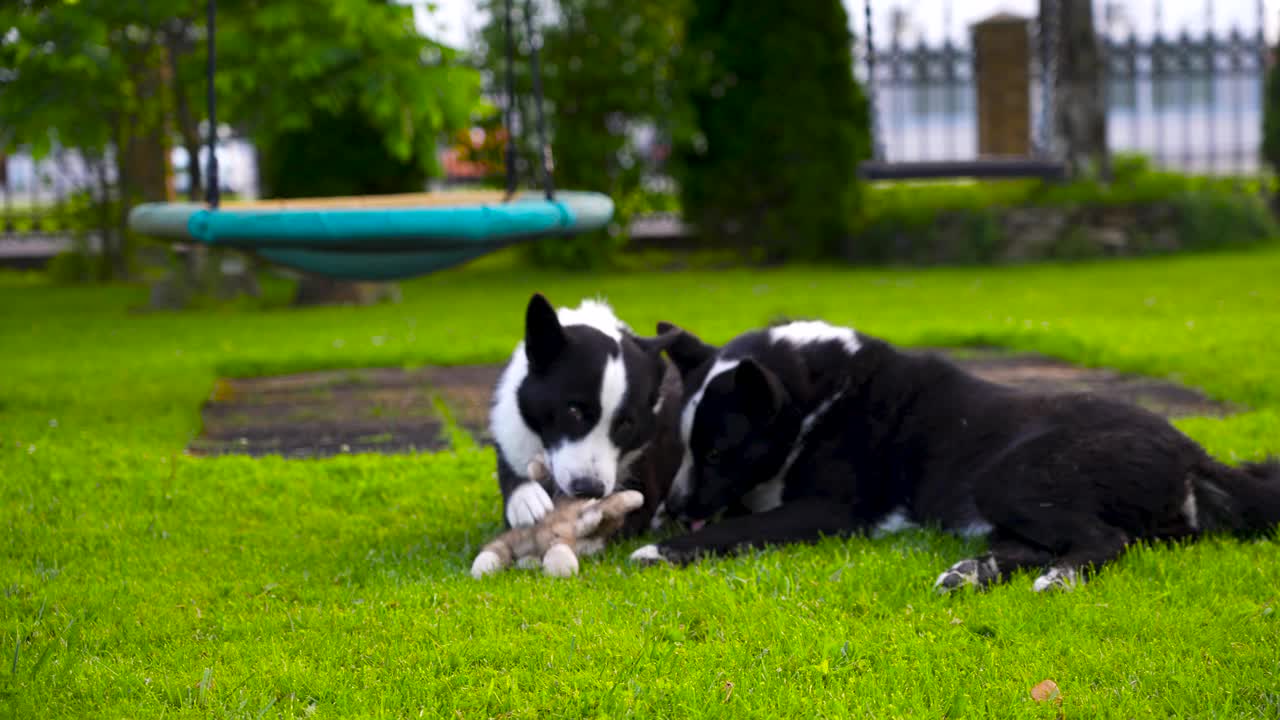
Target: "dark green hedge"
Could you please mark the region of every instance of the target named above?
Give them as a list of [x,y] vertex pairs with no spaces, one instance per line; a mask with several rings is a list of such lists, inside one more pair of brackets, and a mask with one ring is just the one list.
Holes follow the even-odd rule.
[[380,194],[423,191],[427,174],[414,160],[402,161],[392,156],[385,146],[384,135],[357,109],[352,107],[336,113],[324,112],[316,113],[309,128],[285,132],[258,140],[259,171],[263,197],[286,198]]
[[1152,171],[1141,157],[1121,156],[1114,159],[1115,179],[1109,184],[1087,181],[1060,184],[1020,181],[974,183],[922,183],[873,186],[867,190],[866,206],[842,255],[857,264],[986,264],[1043,260],[1065,260],[1156,254],[1247,246],[1277,240],[1280,230],[1264,199],[1273,191],[1271,181],[1199,177]]
[[840,0],[800,0],[788,3],[743,3],[730,0],[694,0],[690,3],[680,78],[687,120],[676,145],[675,161],[686,217],[702,235],[729,240],[762,262],[802,260],[836,255],[847,241],[858,206],[857,163],[869,153],[867,104],[854,78],[849,19]]

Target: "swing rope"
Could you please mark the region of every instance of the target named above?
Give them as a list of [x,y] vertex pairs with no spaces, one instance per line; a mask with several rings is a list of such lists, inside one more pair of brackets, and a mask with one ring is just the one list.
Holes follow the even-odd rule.
[[[208,156],[206,198],[210,208],[217,209],[220,203],[219,184],[219,166],[215,150],[217,138],[216,97],[215,79],[216,73],[216,50],[215,46],[216,24],[216,0],[207,0],[207,92],[208,114]],[[194,164],[198,163],[198,158],[189,158],[189,162]]]

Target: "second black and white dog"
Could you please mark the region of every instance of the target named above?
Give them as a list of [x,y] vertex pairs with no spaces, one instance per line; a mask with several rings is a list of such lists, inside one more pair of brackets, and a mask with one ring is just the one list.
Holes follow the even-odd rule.
[[[682,446],[678,431],[681,384],[679,373],[661,353],[677,333],[655,338],[637,337],[604,302],[586,300],[576,308],[556,309],[540,294],[533,295],[526,309],[524,339],[516,348],[495,389],[489,425],[497,448],[497,474],[507,526],[528,526],[538,521],[552,508],[552,495],[600,497],[622,489],[637,489],[646,496],[643,507],[629,515],[622,535],[649,528],[659,513],[681,460]],[[536,459],[551,471],[546,484],[530,479],[527,468]]]
[[1037,570],[1034,590],[1074,586],[1083,571],[1114,559],[1135,539],[1189,538],[1207,532],[1264,533],[1280,524],[1280,463],[1274,461],[1231,467],[1219,462],[1161,417],[1136,407],[1085,394],[1045,394],[1022,391],[975,378],[941,357],[905,354],[879,339],[819,322],[794,322],[744,334],[717,349],[686,333],[668,349],[686,381],[681,424],[687,452],[669,501],[669,511],[697,525],[721,513],[732,517],[634,552],[633,560],[684,563],[702,555],[845,534],[925,525],[989,538],[989,553],[959,562],[938,576],[935,585],[944,591],[967,584],[985,586],[1023,568]]

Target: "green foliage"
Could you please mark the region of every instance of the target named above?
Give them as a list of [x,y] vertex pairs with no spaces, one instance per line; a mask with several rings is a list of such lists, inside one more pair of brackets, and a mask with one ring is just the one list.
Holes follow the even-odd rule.
[[[335,119],[357,112],[365,132],[359,135],[369,170],[391,169],[406,183],[436,170],[436,142],[442,134],[465,126],[479,103],[479,72],[458,63],[454,51],[417,34],[411,7],[382,0],[225,0],[218,4],[217,91],[221,121],[269,145],[273,140],[301,178],[294,185],[320,177],[340,158],[316,156],[299,147],[298,137],[318,121],[321,132],[334,129]],[[134,242],[123,229],[128,208],[140,200],[160,200],[159,181],[142,182],[143,169],[135,166],[140,156],[158,164],[180,128],[190,145],[199,119],[204,116],[206,37],[204,0],[148,2],[141,0],[26,0],[0,6],[0,114],[0,151],[26,145],[39,157],[55,145],[81,150],[94,164],[113,157],[118,188],[97,187],[97,197],[122,197],[123,202],[94,215],[112,261],[105,266],[119,277],[128,273]],[[310,142],[318,147],[334,140],[311,136]]]
[[[534,288],[565,304],[603,292],[637,330],[675,320],[717,343],[779,314],[824,318],[907,344],[996,344],[1185,381],[1253,408],[1237,416],[1182,420],[1178,425],[1229,462],[1280,450],[1280,250],[1058,267],[908,271],[794,267],[770,271],[572,274],[475,267],[404,283],[404,303],[363,308],[137,314],[142,288],[37,288],[24,276],[0,274],[0,345],[17,350],[0,354],[0,575],[1,714],[20,718],[151,717],[1058,717],[1246,717],[1274,715],[1276,658],[1280,656],[1280,542],[1207,541],[1188,546],[1134,547],[1116,566],[1071,594],[1047,598],[1030,592],[1026,574],[988,593],[939,598],[929,587],[938,571],[981,546],[923,530],[885,538],[836,540],[676,569],[636,569],[625,558],[641,539],[584,561],[581,577],[561,581],[518,570],[479,583],[464,574],[474,553],[501,527],[492,449],[393,456],[361,455],[318,461],[192,457],[182,451],[201,428],[201,411],[219,374],[325,368],[504,361],[521,335],[523,305]],[[1065,706],[1036,705],[1027,690],[1047,677],[1061,685]]]
[[[347,118],[353,111],[378,135],[386,152],[397,161],[414,163],[431,175],[437,171],[436,147],[442,135],[466,126],[479,103],[480,73],[459,63],[456,51],[420,35],[414,25],[411,6],[375,0],[334,0],[317,4],[303,0],[227,0],[219,3],[218,70],[217,85],[222,117],[254,138],[269,141],[320,124],[328,128],[335,118]],[[295,169],[299,173],[326,172],[322,167]],[[197,65],[204,60],[198,55],[191,58]],[[372,150],[371,162],[382,162]]]
[[45,269],[51,282],[60,285],[81,284],[93,282],[100,276],[101,270],[99,266],[101,262],[99,255],[76,251],[67,251],[55,255],[49,262]]
[[279,198],[379,194],[422,191],[427,177],[420,164],[393,156],[382,143],[383,133],[371,124],[357,108],[349,107],[339,114],[318,113],[307,128],[287,130],[274,137],[262,136],[257,144],[259,175],[264,196]]
[[725,0],[695,0],[691,4],[681,76],[689,123],[676,146],[685,215],[704,235],[727,237],[767,261],[817,258],[836,254],[846,241],[858,204],[857,164],[869,151],[867,104],[853,77],[849,20],[840,0],[807,0],[797,3],[744,4]]
[[27,205],[5,209],[0,208],[0,226],[16,233],[32,233],[83,232],[92,228],[94,220],[92,216],[97,207],[87,192],[72,193],[57,204],[33,206]]
[[[846,249],[846,258],[861,263],[960,264],[1053,259],[1086,259],[1117,254],[1133,255],[1212,250],[1274,242],[1280,235],[1280,228],[1263,199],[1270,181],[1191,176],[1151,170],[1141,156],[1118,156],[1114,162],[1114,181],[1106,184],[1087,179],[1063,184],[1032,181],[885,183],[871,186],[853,238]],[[1023,235],[1044,233],[1045,223],[1022,222],[1011,237],[1009,226],[1029,209],[1043,211],[1041,217],[1066,219],[1051,237],[1028,243]],[[1119,229],[1126,233],[1124,248],[1106,244],[1091,234],[1101,225]]]
[[[0,5],[0,27],[7,30],[0,40],[0,153],[24,145],[39,159],[56,147],[79,149],[89,164],[97,198],[117,197],[124,202],[103,205],[93,214],[106,258],[101,279],[126,277],[132,260],[134,241],[123,229],[125,211],[145,193],[138,160],[144,156],[159,163],[164,152],[153,139],[164,136],[169,105],[162,82],[165,40],[171,20],[193,10],[195,0],[176,0],[172,3],[120,2],[116,0],[80,0],[74,3],[32,0]],[[114,166],[115,188],[104,187],[109,156]]]
[[[615,201],[615,218],[608,229],[572,238],[550,238],[525,246],[526,256],[537,265],[577,269],[595,268],[610,263],[627,240],[626,231],[638,196],[642,195],[641,178],[651,165],[633,139],[637,127],[656,127],[660,132],[672,110],[671,94],[674,54],[681,42],[683,0],[558,0],[545,4],[540,20],[555,19],[542,27],[541,59],[545,108],[554,160],[554,176],[557,187],[601,191]],[[521,2],[515,2],[513,35],[517,38],[516,79],[520,123],[517,138],[521,150],[520,175],[525,184],[537,186],[540,151],[537,145],[535,106],[532,95],[531,56]],[[501,2],[489,2],[490,23],[483,32],[485,65],[494,71],[491,92],[505,99],[505,33]]]
[[1178,209],[1179,231],[1183,247],[1192,250],[1213,250],[1275,241],[1280,233],[1280,227],[1263,199],[1256,195],[1202,189],[1194,192],[1184,192],[1172,198],[1172,204]]
[[121,128],[113,127],[127,120],[134,124],[155,123],[163,107],[145,104],[139,94],[138,70],[150,63],[150,34],[168,18],[192,11],[195,0],[176,0],[171,3],[123,2],[114,0],[81,0],[75,3],[48,1],[6,3],[0,6],[0,26],[8,30],[0,41],[0,66],[8,71],[0,76],[0,151],[26,145],[38,158],[46,155],[55,139],[63,146],[101,152],[117,141]]

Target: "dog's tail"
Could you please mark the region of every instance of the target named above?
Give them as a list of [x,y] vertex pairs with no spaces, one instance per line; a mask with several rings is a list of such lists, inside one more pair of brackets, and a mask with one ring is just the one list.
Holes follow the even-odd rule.
[[1264,534],[1273,531],[1280,523],[1280,458],[1270,458],[1261,462],[1245,463],[1235,468],[1212,460],[1194,473],[1192,483],[1200,529],[1206,531],[1222,531],[1246,535]]

